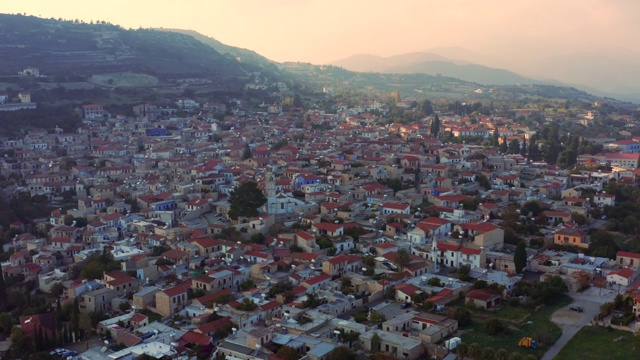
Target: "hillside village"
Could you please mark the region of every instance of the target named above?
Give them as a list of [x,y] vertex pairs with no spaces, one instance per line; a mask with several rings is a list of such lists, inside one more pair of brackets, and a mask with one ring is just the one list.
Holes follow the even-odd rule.
[[[567,121],[589,125],[594,114],[577,110],[574,119],[543,118],[542,122],[526,125],[511,116],[461,115],[435,104],[430,112],[415,101],[362,98],[351,104],[337,102],[332,113],[280,101],[252,108],[241,100],[201,102],[187,98],[177,99],[173,109],[146,102],[133,107],[133,117],[108,112],[101,104],[78,105],[84,123],[74,132],[29,128],[21,138],[0,140],[4,200],[24,217],[8,223],[2,248],[3,310],[19,315],[20,338],[2,324],[6,339],[0,349],[6,354],[38,350],[60,355],[54,348],[71,347],[81,339],[101,339],[64,354],[88,359],[187,358],[242,360],[326,360],[379,352],[392,359],[456,358],[456,346],[463,346],[469,318],[521,303],[553,305],[522,289],[547,284],[572,295],[587,289],[603,295],[601,303],[611,301],[616,294],[628,294],[629,306],[622,312],[618,305],[604,315],[599,307],[592,309],[602,322],[634,330],[640,306],[640,249],[632,239],[636,224],[628,205],[637,202],[640,152],[640,138],[622,134],[575,139],[558,131],[557,123]],[[549,162],[542,153],[554,131],[556,137],[592,152],[566,154],[565,160]],[[247,90],[289,92],[285,84],[249,83]],[[405,123],[384,121],[395,111],[416,119]],[[542,347],[529,356],[540,357],[556,340],[538,339]],[[512,109],[521,118],[544,115],[544,111]],[[630,315],[629,322],[616,325],[617,318]],[[617,118],[635,128],[632,117]],[[260,202],[252,209],[247,198]]]

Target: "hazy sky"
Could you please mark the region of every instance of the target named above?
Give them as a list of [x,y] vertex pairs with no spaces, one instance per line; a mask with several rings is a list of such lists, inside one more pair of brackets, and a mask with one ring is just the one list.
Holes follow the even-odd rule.
[[587,49],[595,47],[622,48],[640,53],[640,23],[637,19],[640,14],[640,0],[331,0],[101,0],[0,0],[0,12],[70,19],[103,20],[128,28],[153,27],[192,29],[230,45],[251,49],[275,61],[304,61],[318,64],[327,63],[358,53],[365,53],[386,56],[437,48],[461,47],[484,55],[512,62],[524,55],[531,56],[541,53],[560,53]]

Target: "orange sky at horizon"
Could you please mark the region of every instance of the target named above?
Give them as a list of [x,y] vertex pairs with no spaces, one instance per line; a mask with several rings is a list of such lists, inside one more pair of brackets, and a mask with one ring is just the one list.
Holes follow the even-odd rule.
[[540,56],[543,52],[551,55],[582,51],[599,47],[640,54],[640,46],[636,41],[640,28],[635,18],[640,12],[640,0],[603,1],[595,0],[403,0],[394,2],[374,0],[196,0],[179,2],[160,0],[111,0],[107,1],[49,0],[26,0],[0,3],[0,12],[89,21],[104,20],[127,28],[150,27],[178,28],[194,30],[230,45],[250,49],[274,61],[299,61],[324,64],[360,53],[388,56],[439,48],[464,48],[485,57],[516,63],[526,56]]

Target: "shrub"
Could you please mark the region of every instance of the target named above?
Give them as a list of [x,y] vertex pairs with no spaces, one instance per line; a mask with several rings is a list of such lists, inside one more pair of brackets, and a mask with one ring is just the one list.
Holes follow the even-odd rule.
[[487,320],[484,325],[484,331],[487,335],[494,336],[509,332],[508,331],[508,328],[504,322],[499,319],[495,318],[490,318],[492,319]]

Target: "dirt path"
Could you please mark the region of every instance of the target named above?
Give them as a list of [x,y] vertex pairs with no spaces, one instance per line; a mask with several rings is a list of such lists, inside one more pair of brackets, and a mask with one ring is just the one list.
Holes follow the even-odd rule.
[[557,324],[562,330],[562,335],[549,349],[542,358],[542,360],[552,360],[576,333],[583,327],[589,324],[591,321],[599,312],[600,305],[606,302],[613,300],[615,293],[611,291],[601,291],[592,288],[583,293],[573,293],[569,294],[574,300],[574,304],[582,307],[584,312],[580,313],[569,310],[569,306],[560,309],[553,313],[550,320]]

